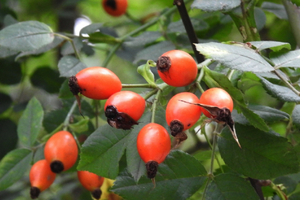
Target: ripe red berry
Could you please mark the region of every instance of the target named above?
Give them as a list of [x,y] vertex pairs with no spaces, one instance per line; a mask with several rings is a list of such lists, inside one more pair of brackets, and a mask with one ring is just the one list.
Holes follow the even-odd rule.
[[110,15],[116,17],[123,15],[126,12],[128,4],[127,0],[103,0],[102,3],[102,5],[105,11]]
[[40,193],[50,187],[50,185],[54,182],[56,175],[56,174],[51,171],[49,162],[48,162],[45,160],[40,160],[34,164],[31,168],[30,170],[29,177],[31,185],[30,194],[32,199],[34,199],[38,197]]
[[106,102],[104,107],[106,118],[107,116],[107,121],[112,127],[124,129],[130,129],[133,125],[137,124],[137,122],[141,117],[142,116],[145,109],[145,101],[142,96],[134,92],[130,91],[121,91],[112,95]]
[[170,126],[171,133],[174,137],[175,136],[179,133],[188,129],[194,125],[198,120],[201,114],[201,107],[193,104],[189,104],[178,100],[183,100],[187,102],[194,103],[198,103],[199,101],[198,97],[194,94],[189,92],[183,92],[175,95],[170,99],[167,105],[166,110],[166,120],[169,126]]
[[80,182],[84,188],[91,192],[93,197],[96,199],[100,199],[102,192],[100,189],[104,181],[104,178],[93,173],[86,171],[77,171],[77,175]]
[[192,83],[196,78],[198,72],[197,65],[195,61],[192,56],[185,52],[180,50],[171,50],[161,55],[157,61],[157,67],[158,73],[161,79],[169,85],[177,87],[180,87],[188,85]]
[[121,90],[122,89],[122,85],[120,79],[110,70],[106,68],[100,67],[89,67],[84,69],[79,72],[74,76],[70,77],[69,81],[69,85],[71,92],[76,96],[79,92],[80,93],[89,98],[94,99],[101,100],[109,98],[111,95]]
[[158,124],[154,123],[149,123],[141,129],[138,135],[137,140],[137,149],[139,154],[141,158],[146,164],[148,178],[149,178],[153,179],[155,176],[157,171],[158,165],[164,161],[166,157],[169,153],[171,148],[171,142],[170,137],[166,129],[162,126]]
[[77,144],[72,134],[66,131],[59,131],[53,135],[49,138],[45,145],[44,152],[45,159],[50,163],[51,170],[55,173],[59,173],[63,171],[65,171],[72,167],[75,163],[77,159],[78,155],[78,149]]
[[[231,97],[224,89],[218,88],[211,88],[203,92],[203,93],[200,97],[199,103],[202,104],[210,106],[214,106],[219,108],[221,109],[225,108],[229,109],[230,112],[232,112],[233,108],[233,101]],[[209,112],[204,108],[202,108],[202,111],[204,115],[210,118],[214,118],[214,116],[212,116],[210,112]]]

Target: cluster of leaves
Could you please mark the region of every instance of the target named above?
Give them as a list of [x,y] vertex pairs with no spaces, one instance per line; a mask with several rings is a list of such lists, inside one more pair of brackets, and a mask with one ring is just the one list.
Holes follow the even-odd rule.
[[[14,84],[27,81],[21,79],[22,72],[20,65],[29,58],[63,46],[60,52],[62,56],[58,62],[58,72],[48,67],[40,67],[30,77],[31,85],[41,88],[49,93],[57,93],[62,104],[59,109],[47,111],[43,108],[47,102],[34,97],[25,105],[12,107],[12,98],[6,93],[0,93],[1,102],[0,111],[4,113],[0,123],[0,133],[5,139],[0,142],[4,153],[0,165],[0,190],[4,190],[13,185],[13,191],[26,186],[14,185],[23,177],[27,178],[30,165],[43,157],[43,145],[52,134],[66,127],[79,138],[87,137],[80,148],[80,157],[78,163],[69,171],[86,170],[107,178],[116,180],[111,190],[126,199],[197,199],[201,197],[205,199],[255,199],[278,196],[283,199],[287,196],[291,199],[298,199],[300,195],[299,184],[300,141],[299,132],[300,111],[299,72],[300,50],[292,50],[296,45],[294,40],[287,42],[279,41],[260,41],[259,31],[267,30],[265,22],[267,12],[272,12],[281,19],[287,19],[293,10],[289,10],[289,0],[286,4],[243,2],[236,0],[229,1],[217,0],[210,1],[196,0],[190,6],[195,9],[200,9],[209,13],[201,12],[191,19],[196,35],[203,40],[195,45],[198,52],[204,55],[206,60],[199,64],[200,73],[195,84],[185,88],[165,87],[161,80],[155,80],[155,71],[150,68],[156,64],[150,60],[155,60],[164,52],[177,48],[193,53],[182,20],[178,20],[176,7],[167,8],[156,17],[123,36],[119,36],[114,28],[105,26],[100,23],[94,23],[82,29],[79,36],[72,36],[55,32],[46,24],[36,21],[18,22],[9,15],[4,20],[5,26],[0,32],[0,56],[3,64],[0,76],[1,84]],[[197,148],[203,144],[195,136],[195,131],[190,129],[189,139],[195,139],[197,144],[193,146],[188,140],[181,150],[173,150],[159,167],[156,179],[156,189],[146,177],[145,166],[136,149],[136,138],[140,129],[152,120],[155,113],[155,121],[168,129],[165,119],[165,106],[170,96],[183,90],[199,93],[198,88],[219,87],[225,89],[234,99],[234,110],[232,116],[236,126],[236,131],[242,148],[238,147],[229,130],[225,128],[217,140],[217,150]],[[88,66],[79,57],[86,56],[93,56],[99,44],[109,48],[101,66],[107,66],[114,54],[131,63],[143,77],[152,90],[146,89],[141,90],[148,98],[150,108],[155,99],[150,96],[162,89],[162,93],[153,113],[147,108],[138,125],[127,131],[114,129],[105,123],[103,113],[98,116],[103,106],[100,102],[83,99],[82,108],[85,118],[82,118],[76,107],[76,102],[68,88],[66,79]],[[233,23],[237,26],[244,42],[223,42],[232,38],[227,36],[231,31]],[[17,113],[17,109],[25,110],[16,117],[18,122],[17,127],[7,119],[7,113]],[[268,187],[252,184],[262,182],[268,180]],[[152,26],[156,24],[161,26],[160,32]],[[209,135],[202,127],[201,134]],[[300,27],[290,23],[296,30]],[[202,117],[197,125],[202,125]],[[17,140],[20,147],[15,148]],[[138,68],[138,64],[147,63]],[[124,87],[132,87],[124,83]],[[212,143],[209,139],[205,143]],[[13,76],[8,75],[13,72]]]

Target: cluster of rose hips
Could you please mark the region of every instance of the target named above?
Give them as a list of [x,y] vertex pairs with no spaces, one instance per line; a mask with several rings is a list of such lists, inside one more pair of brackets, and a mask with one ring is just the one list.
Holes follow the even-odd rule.
[[[131,91],[121,91],[123,85],[117,75],[107,68],[99,67],[90,67],[82,70],[75,75],[69,78],[69,84],[70,90],[77,98],[80,109],[80,102],[78,92],[89,98],[99,100],[106,100],[104,107],[105,114],[108,124],[113,127],[119,129],[130,129],[137,124],[144,112],[146,105],[145,99],[140,95]],[[171,130],[171,134],[179,143],[187,138],[184,131],[192,127],[198,120],[202,112],[208,118],[224,125],[228,125],[233,132],[233,136],[235,137],[233,122],[231,118],[231,112],[233,108],[233,102],[229,94],[224,90],[220,88],[211,88],[202,93],[200,99],[194,94],[190,92],[182,92],[175,95],[169,100],[166,109],[166,120]],[[30,179],[32,187],[30,192],[32,198],[38,197],[39,193],[49,187],[55,179],[56,174],[69,169],[75,164],[78,156],[78,146],[72,134],[66,131],[59,131],[52,136],[46,143],[44,151],[45,156],[45,160],[40,160],[32,166],[30,173]],[[143,127],[140,131],[137,137],[137,150],[142,160],[146,163],[147,175],[153,182],[157,172],[158,165],[164,161],[171,149],[171,139],[166,129],[162,126],[156,123],[151,122]],[[169,85],[177,87],[182,87],[190,84],[195,81],[198,73],[197,65],[192,56],[185,52],[180,50],[172,50],[161,55],[157,61],[156,65],[160,78]],[[101,195],[101,190],[99,189],[103,182],[103,178],[95,174],[85,171],[78,171],[78,177],[82,185],[91,192],[94,198],[99,199]]]
[[[29,175],[31,186],[30,193],[32,200],[38,197],[40,193],[50,187],[50,186],[54,181],[56,177],[56,174],[60,173],[69,169],[76,163],[78,155],[78,147],[76,141],[71,133],[67,131],[59,131],[53,135],[49,138],[45,145],[44,152],[45,159],[37,161],[31,168]],[[80,182],[87,190],[91,191],[92,195],[95,199],[99,199],[102,193],[100,188],[104,180],[104,178],[90,172],[86,171],[78,171],[77,174]]]

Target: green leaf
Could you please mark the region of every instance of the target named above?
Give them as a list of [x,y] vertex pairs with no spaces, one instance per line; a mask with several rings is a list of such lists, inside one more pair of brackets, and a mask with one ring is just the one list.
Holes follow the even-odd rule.
[[[68,42],[64,44],[61,49],[61,53],[63,56],[73,54],[75,53],[73,46],[71,43],[72,42]],[[80,53],[80,51],[83,47],[83,42],[81,38],[74,38],[73,41],[75,47],[78,53],[79,51]]]
[[300,59],[300,50],[293,50],[295,51],[290,51],[286,53],[282,54],[278,53],[274,53],[271,55],[271,59],[274,63],[275,65],[274,67],[278,69],[278,68],[285,67],[293,67],[300,68],[300,63],[299,65]]
[[35,142],[40,131],[42,127],[42,124],[44,113],[43,109],[39,101],[34,97],[29,101],[29,102],[18,123],[18,127],[17,132],[18,130],[18,136],[21,143],[23,145],[27,147],[31,147]]
[[300,127],[300,105],[296,105],[293,110],[292,115],[293,124],[298,125],[296,126]]
[[20,22],[9,26],[5,28],[0,31],[0,46],[3,46],[12,50],[24,52],[22,51],[33,51],[38,49],[45,45],[49,44],[53,41],[54,37],[53,33],[50,27],[43,23],[36,21],[27,21],[25,22]]
[[257,179],[270,179],[276,177],[298,172],[299,170],[299,163],[296,152],[286,138],[284,138],[276,134],[269,132],[264,132],[251,126],[247,126],[236,124],[236,132],[242,147],[240,149],[232,137],[231,133],[227,128],[223,130],[221,137],[218,138],[218,145],[220,153],[225,163],[233,170],[246,176]]
[[89,25],[84,27],[84,28],[81,29],[80,33],[81,37],[83,34],[90,34],[100,30],[100,28],[104,25],[101,23],[93,23]]
[[[267,106],[261,105],[249,105],[248,108],[256,114],[266,122],[274,122],[286,119],[289,119],[289,115],[288,114],[284,112]],[[233,111],[232,114],[233,119],[234,121],[245,125],[246,124],[250,124],[248,120],[246,119],[244,115],[238,113]]]
[[17,60],[22,57],[27,56],[34,55],[38,55],[48,51],[55,48],[56,47],[61,44],[64,40],[63,38],[56,36],[55,36],[54,40],[49,44],[42,47],[36,50],[31,51],[27,51],[19,54],[16,58],[16,60]]
[[0,58],[4,58],[17,54],[19,51],[12,50],[6,47],[2,46],[0,46]]
[[282,86],[278,85],[276,85],[270,82],[262,77],[260,77],[262,83],[264,87],[268,93],[269,94],[274,97],[284,102],[300,102],[300,97],[296,94],[290,89],[287,87]]
[[248,200],[258,200],[259,198],[256,193],[254,189],[249,182],[247,182],[245,178],[242,178],[236,174],[232,173],[225,173],[215,176],[214,178],[209,184],[207,188],[207,192],[205,194],[205,199],[208,200],[241,200],[239,199]]
[[154,75],[151,70],[150,68],[152,67],[156,67],[156,65],[154,61],[150,60],[148,60],[146,64],[142,65],[137,68],[137,72],[143,76],[146,81],[150,84],[155,86],[155,82]]
[[124,44],[128,46],[144,46],[151,43],[155,42],[158,38],[162,36],[160,32],[156,31],[146,31],[135,37],[131,37],[127,38]]
[[117,178],[111,190],[126,199],[136,199],[155,200],[159,199],[170,200],[182,200],[186,199],[196,192],[204,183],[206,179],[207,173],[206,171],[200,162],[190,155],[184,152],[176,150],[178,151],[171,151],[163,163],[158,166],[158,172],[155,178],[156,186],[154,189],[151,180],[144,176],[140,179],[139,184],[136,184],[133,178],[126,171],[120,174]]
[[204,57],[210,58],[219,62],[225,66],[234,69],[243,71],[260,72],[267,72],[272,71],[275,69],[258,54],[253,50],[249,48],[243,46],[223,44],[221,43],[209,42],[211,43],[207,43],[195,44],[197,50],[202,54],[206,56]]
[[289,50],[291,49],[291,45],[288,43],[281,42],[275,41],[252,41],[254,42],[249,42],[254,46],[260,51],[264,50],[265,49],[270,49],[275,52],[279,51],[285,48]]
[[227,12],[239,6],[240,5],[240,1],[238,0],[209,0],[211,1],[203,0],[194,0],[193,4],[192,2],[191,8],[201,9],[202,10],[208,12],[213,12],[218,11]]
[[92,172],[104,177],[112,179],[116,178],[119,172],[119,162],[124,152],[127,143],[128,137],[127,137],[130,131],[126,131],[114,128],[106,124],[106,125],[100,127],[92,133],[84,143],[81,149],[80,158],[81,158],[77,167],[78,170],[84,170]]
[[266,1],[262,3],[261,8],[274,14],[279,18],[281,19],[285,19],[288,20],[288,16],[284,7],[282,4],[278,4],[270,2],[266,2]]
[[168,41],[164,41],[150,46],[146,48],[145,48],[138,53],[137,54],[134,61],[132,62],[137,63],[140,61],[145,60],[156,60],[164,53],[170,50],[176,49],[175,48],[174,44]]
[[[167,32],[170,33],[180,33],[185,34],[186,32],[186,30],[182,21],[183,20],[178,20],[180,21],[173,22],[168,25]],[[195,30],[200,31],[208,30],[209,29],[209,25],[202,19],[195,18],[191,18],[191,22],[193,25]]]
[[245,106],[235,101],[235,105],[238,105],[239,108],[250,123],[250,124],[259,129],[263,131],[268,131],[269,129],[269,128],[262,118],[257,114],[252,111]]
[[291,194],[296,189],[298,182],[291,177],[287,176],[283,176],[276,178],[273,182],[276,184],[283,184],[283,185],[285,189],[287,194]]
[[59,90],[59,98],[65,99],[72,98],[74,96],[70,90],[68,83],[68,79],[64,79],[66,80],[61,84],[61,86]]
[[76,58],[72,56],[65,56],[61,58],[58,64],[58,67],[60,74],[61,77],[66,77],[75,76],[78,72],[87,67],[86,65]]
[[32,159],[32,153],[30,150],[24,149],[15,149],[7,154],[1,161],[0,164],[0,190],[3,190],[7,188],[22,177],[29,167]]

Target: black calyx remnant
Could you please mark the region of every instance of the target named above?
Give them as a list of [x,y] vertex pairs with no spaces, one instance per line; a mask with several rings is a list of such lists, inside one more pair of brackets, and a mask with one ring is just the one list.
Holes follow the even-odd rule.
[[155,178],[158,168],[158,163],[155,161],[150,161],[146,163],[147,177],[151,179]]
[[64,170],[64,166],[62,162],[57,160],[53,161],[50,163],[50,165],[51,171],[55,173],[60,173]]
[[183,124],[178,120],[172,120],[170,124],[171,135],[175,137],[178,133],[182,132],[184,128]]
[[31,187],[30,190],[30,195],[32,199],[34,199],[38,198],[38,197],[40,193],[41,192],[39,188],[35,187]]
[[93,191],[91,193],[94,198],[98,200],[101,198],[102,192],[99,187],[98,189],[96,189]]
[[170,69],[171,65],[171,61],[169,57],[167,56],[162,56],[157,60],[156,67],[157,65],[157,70],[159,70],[161,72],[166,72]]
[[80,93],[82,91],[78,84],[76,76],[71,76],[69,79],[68,83],[70,90],[71,91],[73,95],[78,95],[78,93]]
[[111,8],[111,9],[116,10],[117,8],[117,4],[115,0],[107,0],[105,4],[107,4],[105,5]]
[[114,128],[127,130],[132,128],[133,125],[137,125],[138,123],[128,115],[127,114],[122,112],[118,112],[117,108],[114,107],[116,106],[110,105],[108,107],[107,105],[105,112],[105,116],[107,117],[107,121],[110,126],[114,127]]

